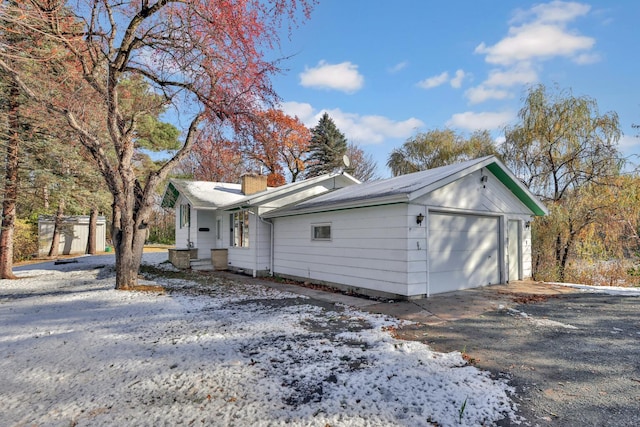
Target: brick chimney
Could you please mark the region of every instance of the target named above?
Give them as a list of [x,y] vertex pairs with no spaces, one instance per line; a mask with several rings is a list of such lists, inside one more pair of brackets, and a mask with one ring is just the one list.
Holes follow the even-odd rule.
[[249,195],[261,192],[267,189],[267,176],[263,175],[255,174],[244,174],[241,178],[241,190],[244,195]]

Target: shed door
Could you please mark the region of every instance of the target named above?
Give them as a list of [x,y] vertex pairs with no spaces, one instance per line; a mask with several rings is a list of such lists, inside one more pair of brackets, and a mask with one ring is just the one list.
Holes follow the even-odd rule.
[[431,294],[438,293],[499,283],[499,218],[492,217],[431,212],[429,216],[429,243],[428,247],[429,255],[429,290]]

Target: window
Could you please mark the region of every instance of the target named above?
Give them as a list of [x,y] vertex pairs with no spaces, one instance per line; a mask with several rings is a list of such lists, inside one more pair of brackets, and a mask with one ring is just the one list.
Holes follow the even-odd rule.
[[249,211],[245,210],[230,214],[230,221],[231,225],[230,230],[230,246],[237,247],[249,247]]
[[180,228],[182,228],[189,227],[190,223],[190,205],[188,204],[181,204],[180,207]]
[[216,221],[216,239],[221,240],[222,238],[222,218],[217,218]]
[[331,224],[312,224],[312,240],[331,240]]

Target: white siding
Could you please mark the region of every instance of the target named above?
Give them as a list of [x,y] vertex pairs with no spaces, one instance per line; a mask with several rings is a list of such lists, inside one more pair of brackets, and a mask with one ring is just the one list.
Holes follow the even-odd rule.
[[266,274],[270,268],[270,253],[271,247],[270,238],[271,234],[269,226],[260,220],[256,214],[249,214],[249,247],[236,247],[228,246],[230,243],[230,227],[229,216],[230,212],[225,212],[225,216],[226,234],[223,233],[223,241],[228,247],[228,262],[231,267],[244,270],[254,275]]
[[[408,273],[408,261],[414,257],[409,253],[419,251],[416,239],[407,239],[407,229],[417,228],[415,217],[408,214],[407,204],[372,207],[279,218],[274,219],[275,235],[274,258],[274,273],[307,279],[342,284],[347,286],[403,295],[408,295],[409,283],[421,280]],[[317,223],[331,224],[331,240],[311,240],[311,225]]]
[[255,239],[257,243],[256,251],[257,249],[256,270],[259,272],[270,272],[271,252],[271,227],[269,224],[262,221],[258,218],[256,226],[256,233],[257,237]]
[[[500,222],[504,228],[509,220],[520,220],[523,228],[522,233],[522,272],[523,278],[530,278],[532,273],[531,244],[531,236],[530,229],[524,228],[524,224],[531,219],[531,213],[527,207],[505,186],[494,176],[489,172],[480,170],[447,185],[415,200],[415,204],[423,204],[430,209],[445,209],[453,213],[472,214],[486,214],[501,216]],[[500,245],[499,272],[503,272],[505,279],[507,265],[505,256],[507,241],[506,233],[501,233]],[[486,182],[481,181],[482,174],[488,177]]]
[[454,208],[469,211],[477,211],[497,213],[530,214],[529,209],[505,186],[494,176],[489,171],[483,172],[488,178],[485,184],[481,182],[482,171],[477,171],[432,192],[427,195],[416,200],[415,203],[423,204],[432,207]]

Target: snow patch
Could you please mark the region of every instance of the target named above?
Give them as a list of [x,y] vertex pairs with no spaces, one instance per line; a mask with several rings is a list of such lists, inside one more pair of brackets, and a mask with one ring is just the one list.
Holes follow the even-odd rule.
[[[489,373],[467,365],[460,353],[437,353],[421,343],[396,340],[387,332],[401,323],[396,319],[338,306],[329,308],[297,295],[259,286],[212,277],[203,283],[157,277],[144,284],[159,284],[168,289],[167,293],[114,291],[113,256],[81,258],[78,263],[20,268],[18,281],[0,280],[0,370],[4,373],[0,388],[3,423],[10,425],[175,425],[179,424],[280,426],[335,425],[433,426],[490,425],[505,417],[515,418],[516,404],[511,400],[514,390],[505,380],[492,378]],[[166,267],[166,253],[144,255],[144,263]]]

